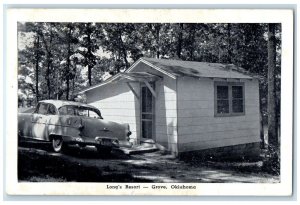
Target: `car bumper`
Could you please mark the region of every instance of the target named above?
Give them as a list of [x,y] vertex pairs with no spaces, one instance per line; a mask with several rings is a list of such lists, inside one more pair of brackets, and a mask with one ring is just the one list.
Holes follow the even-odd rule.
[[67,143],[70,144],[77,144],[83,146],[89,145],[94,146],[99,146],[112,147],[119,148],[119,143],[118,138],[113,138],[97,136],[98,137],[93,138],[77,137],[67,137],[63,140]]

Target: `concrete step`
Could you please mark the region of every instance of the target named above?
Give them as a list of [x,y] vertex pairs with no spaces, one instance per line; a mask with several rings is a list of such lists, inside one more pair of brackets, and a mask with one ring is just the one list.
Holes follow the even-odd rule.
[[156,144],[142,144],[138,145],[135,145],[131,147],[122,147],[118,148],[123,152],[124,152],[124,154],[132,155],[136,154],[140,154],[152,152],[158,151],[159,149],[156,145]]

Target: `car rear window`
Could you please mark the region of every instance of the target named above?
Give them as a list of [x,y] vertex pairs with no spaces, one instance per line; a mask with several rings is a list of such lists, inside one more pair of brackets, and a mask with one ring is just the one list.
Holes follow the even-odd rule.
[[80,106],[66,105],[68,106],[63,106],[60,108],[59,109],[59,114],[62,115],[71,115],[87,117],[96,118],[102,118],[100,112],[94,109],[86,107]]

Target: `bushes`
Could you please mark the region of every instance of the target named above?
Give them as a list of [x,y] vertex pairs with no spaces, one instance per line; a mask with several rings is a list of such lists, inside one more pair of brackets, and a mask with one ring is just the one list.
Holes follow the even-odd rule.
[[279,176],[280,174],[280,151],[278,147],[275,147],[271,145],[269,145],[266,153],[265,158],[263,161],[262,171],[264,171],[271,174]]

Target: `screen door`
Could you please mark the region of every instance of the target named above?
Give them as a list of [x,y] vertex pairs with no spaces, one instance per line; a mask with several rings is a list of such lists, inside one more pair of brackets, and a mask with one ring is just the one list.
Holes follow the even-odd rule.
[[[154,139],[154,99],[152,94],[148,87],[145,85],[141,85],[141,128],[141,132],[142,138]],[[151,84],[151,87],[154,88],[153,84]]]

